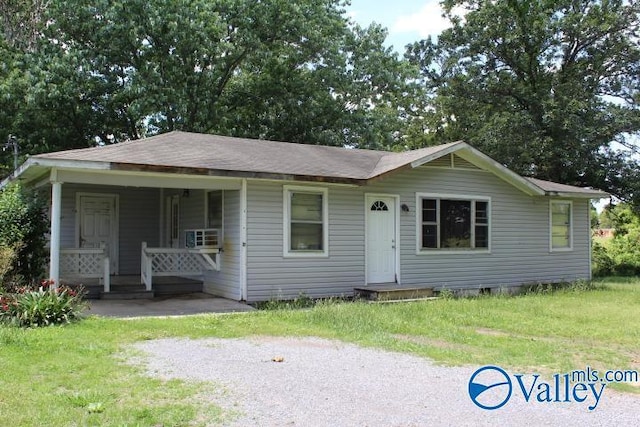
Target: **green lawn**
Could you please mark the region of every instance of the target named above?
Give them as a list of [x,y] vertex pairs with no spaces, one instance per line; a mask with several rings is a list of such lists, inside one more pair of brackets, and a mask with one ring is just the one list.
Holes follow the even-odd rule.
[[235,337],[261,334],[327,337],[429,357],[443,364],[498,365],[525,373],[539,372],[545,374],[581,369],[587,365],[601,369],[640,369],[640,279],[608,279],[596,290],[541,293],[515,297],[490,297],[395,304],[326,303],[309,310],[265,311],[234,315],[209,315],[164,319],[121,320],[92,318],[70,326],[28,330],[0,327],[0,417],[12,426],[49,425],[111,425],[115,426],[204,425],[224,418],[220,409],[198,400],[198,394],[214,386],[176,381],[165,382],[145,377],[140,371],[122,363],[128,343],[162,337]]

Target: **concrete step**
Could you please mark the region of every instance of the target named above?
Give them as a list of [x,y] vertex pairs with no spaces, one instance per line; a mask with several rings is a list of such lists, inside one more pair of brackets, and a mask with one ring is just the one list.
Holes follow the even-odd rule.
[[[179,278],[175,281],[163,280],[159,280],[153,283],[154,296],[166,296],[185,295],[203,292],[203,283],[199,281],[185,279],[184,281]],[[104,287],[98,284],[84,285],[69,284],[70,287],[76,290],[83,290],[84,299],[101,299]],[[131,282],[127,284],[119,283],[111,284],[111,293],[124,293],[145,291],[145,285]]]
[[434,292],[432,288],[400,288],[396,287],[382,288],[377,287],[373,288],[363,287],[365,288],[354,288],[354,297],[371,301],[388,301],[411,300],[430,298],[434,296]]
[[138,290],[130,290],[126,291],[116,290],[118,291],[107,292],[109,293],[101,292],[100,295],[100,299],[109,300],[122,300],[145,299],[153,299],[155,295],[154,291]]

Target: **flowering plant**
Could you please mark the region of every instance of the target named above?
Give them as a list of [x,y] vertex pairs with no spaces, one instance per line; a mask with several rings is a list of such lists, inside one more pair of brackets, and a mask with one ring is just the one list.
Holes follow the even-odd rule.
[[86,305],[82,299],[82,293],[67,286],[55,286],[54,281],[48,279],[40,282],[39,286],[22,286],[15,288],[12,293],[0,294],[0,321],[24,327],[43,326],[68,323],[79,318]]

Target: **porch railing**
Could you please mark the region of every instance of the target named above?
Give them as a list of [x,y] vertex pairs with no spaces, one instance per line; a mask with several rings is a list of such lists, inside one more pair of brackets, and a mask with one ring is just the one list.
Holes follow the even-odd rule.
[[204,271],[215,271],[219,270],[219,249],[213,248],[202,248],[198,249],[182,248],[152,248],[148,247],[146,242],[142,242],[141,261],[141,282],[145,284],[146,290],[151,291],[154,276],[194,276],[199,277],[203,275]]
[[110,292],[110,261],[108,251],[105,244],[101,244],[99,248],[64,248],[60,250],[60,275],[68,277],[101,278],[104,286],[104,292]]

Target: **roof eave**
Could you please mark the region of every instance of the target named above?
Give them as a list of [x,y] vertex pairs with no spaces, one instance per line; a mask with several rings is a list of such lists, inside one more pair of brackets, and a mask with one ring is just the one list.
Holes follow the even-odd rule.
[[13,182],[21,179],[22,176],[29,170],[35,167],[39,166],[39,164],[36,160],[36,158],[29,158],[8,176],[0,182],[0,189],[2,189],[9,185]]
[[74,160],[64,159],[54,159],[34,156],[30,158],[11,175],[1,182],[0,189],[21,177],[30,169],[38,167],[51,169],[102,170],[137,172],[156,172],[172,174],[178,174],[246,178],[314,182],[343,184],[359,186],[365,184],[367,180],[348,177],[337,177],[289,174],[262,172],[226,170],[188,167],[169,166],[97,161]]
[[103,170],[109,170],[112,163],[103,161],[81,160],[59,159],[34,156],[27,160],[24,165],[30,166],[38,166],[54,168],[86,169]]
[[457,151],[461,149],[470,146],[462,140],[450,145],[450,146],[437,151],[412,162],[410,164],[412,168],[416,168],[443,156]]
[[547,191],[545,195],[552,197],[570,198],[577,199],[575,198],[586,199],[597,199],[608,198],[612,196],[608,193],[600,191],[586,192],[573,192],[559,191],[561,192],[555,191]]
[[284,181],[300,181],[341,184],[354,185],[359,186],[365,184],[367,180],[348,177],[336,177],[312,175],[302,175],[268,172],[215,169],[188,167],[152,165],[125,163],[111,163],[110,170],[144,172],[148,172],[210,176],[262,179]]

